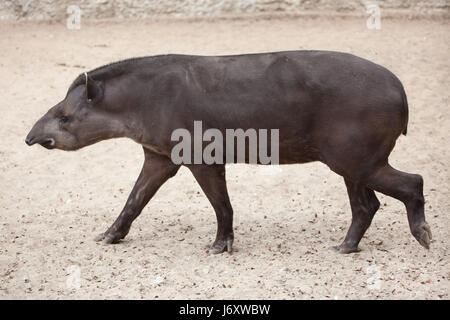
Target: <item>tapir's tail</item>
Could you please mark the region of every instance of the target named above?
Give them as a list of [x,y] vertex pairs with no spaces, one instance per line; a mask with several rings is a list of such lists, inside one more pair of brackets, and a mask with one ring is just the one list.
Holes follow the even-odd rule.
[[405,126],[403,131],[402,134],[405,135],[407,134],[407,130],[409,115],[409,111],[407,99],[405,91],[403,87],[402,88],[402,94],[403,106],[405,114]]

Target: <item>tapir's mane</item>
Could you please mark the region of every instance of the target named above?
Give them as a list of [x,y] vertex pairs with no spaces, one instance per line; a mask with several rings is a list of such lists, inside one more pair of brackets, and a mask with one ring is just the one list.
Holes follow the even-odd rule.
[[[155,58],[162,57],[162,55],[157,56],[151,56],[132,58],[115,62],[110,63],[94,69],[87,72],[90,78],[97,80],[104,80],[122,75],[123,74],[130,72],[137,66],[153,61]],[[85,73],[82,73],[73,81],[68,90],[68,93],[75,88],[80,85],[84,85],[86,82],[86,78]]]

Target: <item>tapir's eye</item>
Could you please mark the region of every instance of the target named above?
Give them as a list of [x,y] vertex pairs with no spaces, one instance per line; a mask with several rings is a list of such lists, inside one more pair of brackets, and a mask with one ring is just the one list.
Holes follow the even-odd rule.
[[59,122],[60,120],[60,124],[64,124],[68,122],[69,121],[69,117],[65,116],[61,116]]

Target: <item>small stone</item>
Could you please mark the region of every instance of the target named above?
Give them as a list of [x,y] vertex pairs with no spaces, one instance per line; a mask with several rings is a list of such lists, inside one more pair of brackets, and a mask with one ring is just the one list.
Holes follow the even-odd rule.
[[153,282],[153,284],[158,285],[164,282],[164,278],[160,276],[158,276],[158,278],[157,276]]

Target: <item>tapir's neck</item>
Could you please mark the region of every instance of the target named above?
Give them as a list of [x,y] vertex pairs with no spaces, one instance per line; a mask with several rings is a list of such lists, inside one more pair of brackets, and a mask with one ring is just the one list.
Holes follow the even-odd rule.
[[[131,139],[147,148],[156,150],[166,142],[158,140],[162,137],[161,130],[165,129],[161,120],[165,117],[164,108],[161,108],[161,103],[154,103],[158,90],[156,81],[146,73],[148,79],[145,81],[136,81],[136,72],[124,75],[117,81],[111,81],[106,84],[105,107],[111,114],[111,120],[109,127],[114,137],[125,137]],[[149,71],[139,71],[144,73]]]
[[108,130],[107,139],[116,138],[128,138],[132,140],[141,145],[150,147],[153,143],[146,133],[148,128],[146,125],[145,116],[142,111],[142,108],[137,104],[135,105],[128,103],[126,108],[125,108],[118,113],[111,116],[108,121],[107,125],[104,127]]

